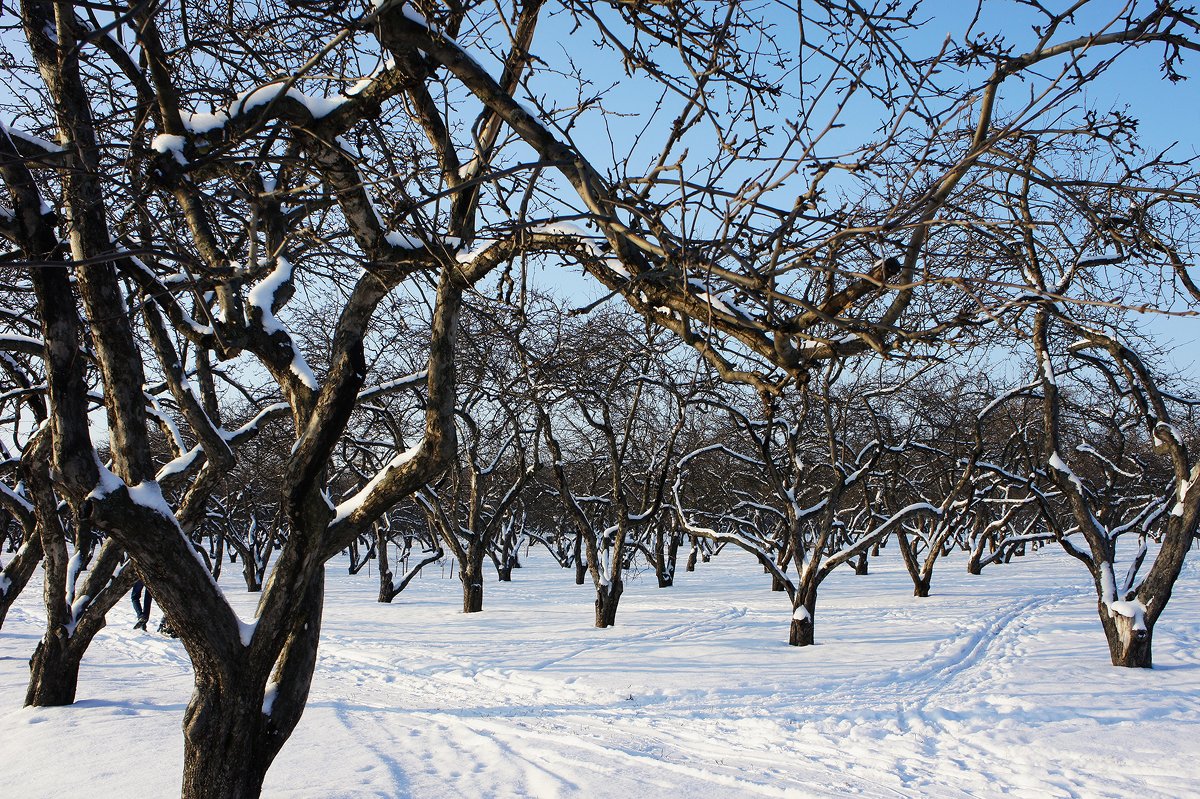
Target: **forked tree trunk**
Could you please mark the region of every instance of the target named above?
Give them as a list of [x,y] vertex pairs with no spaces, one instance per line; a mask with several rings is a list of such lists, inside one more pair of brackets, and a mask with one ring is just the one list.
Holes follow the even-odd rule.
[[865,576],[869,574],[869,564],[867,551],[865,550],[860,553],[855,563],[854,568],[855,574],[859,576]]
[[[126,569],[113,578],[82,613],[69,637],[61,624],[53,631],[48,630],[39,642],[30,661],[30,677],[25,700],[25,706],[60,706],[75,703],[80,664],[93,639],[106,625],[106,615],[117,601],[124,597],[133,584],[133,570]],[[93,567],[100,574],[111,573],[111,557],[104,556]]]
[[899,532],[897,539],[906,568],[914,585],[914,597],[928,598],[930,592],[932,569],[927,572],[919,559],[917,550],[910,542],[907,535]]
[[[30,661],[30,677],[25,702],[26,706],[58,706],[72,704],[75,700],[80,664],[92,640],[106,626],[106,614],[132,587],[135,575],[132,568],[117,570],[124,553],[112,539],[105,542],[90,563],[86,576],[70,588],[79,592],[78,602],[87,601],[74,617],[67,590],[65,542],[56,537],[52,540],[43,539],[43,548],[47,550],[44,568],[45,582],[44,586],[47,627]],[[43,525],[42,536],[61,536],[62,529],[55,521]],[[45,484],[35,483],[41,503],[52,501],[50,495],[42,493]],[[47,533],[47,525],[55,531]]]
[[[184,717],[184,761],[182,799],[258,799],[265,774],[298,722],[305,707],[315,666],[322,621],[324,578],[323,567],[312,580],[290,619],[290,633],[276,663],[252,668],[244,657],[207,662],[195,661],[195,688]],[[278,685],[273,687],[272,702],[264,703],[266,688],[272,665]]]
[[598,628],[605,628],[614,626],[618,605],[623,589],[623,582],[619,579],[606,585],[598,586],[595,604],[596,615],[594,624]]
[[968,574],[979,576],[982,572],[982,546],[977,546],[972,548],[967,563],[967,570]]
[[27,584],[43,556],[40,534],[35,530],[29,536],[5,569],[0,574],[0,585],[3,589],[0,593],[0,627],[2,627],[10,608]]
[[49,707],[69,705],[75,702],[80,664],[87,646],[72,646],[70,640],[64,636],[47,634],[40,640],[30,661],[30,678],[25,699],[25,706]]
[[1135,668],[1152,668],[1152,624],[1147,624],[1146,629],[1134,630],[1134,619],[1114,613],[1101,601],[1098,607],[1104,631],[1109,645],[1111,662],[1115,666]]
[[498,582],[511,582],[513,569],[520,568],[519,547],[512,539],[506,537],[502,542],[498,553],[492,557],[497,573]]
[[262,579],[255,562],[256,558],[253,556],[248,557],[243,554],[243,576],[248,592],[255,593],[261,592],[262,588]]

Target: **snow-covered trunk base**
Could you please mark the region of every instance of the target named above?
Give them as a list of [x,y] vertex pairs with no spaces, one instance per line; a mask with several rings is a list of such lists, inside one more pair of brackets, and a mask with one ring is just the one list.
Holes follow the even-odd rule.
[[694,572],[696,567],[699,553],[698,549],[694,545],[689,554],[687,559],[685,568],[687,572]]
[[808,596],[801,598],[794,608],[789,633],[789,646],[807,646],[815,644],[814,629],[815,607],[816,599],[815,592]]
[[926,598],[930,596],[931,580],[931,575],[921,575],[913,579],[914,585],[914,589],[913,596],[921,598]]
[[30,661],[30,679],[24,705],[41,707],[71,705],[75,700],[80,664],[85,647],[71,647],[68,639],[47,635],[38,644]]
[[1129,617],[1112,613],[1104,603],[1099,603],[1099,612],[1110,650],[1111,661],[1114,666],[1137,668],[1152,668],[1152,628],[1148,624],[1146,629],[1134,629],[1134,620]]
[[858,557],[854,565],[854,571],[857,576],[865,576],[869,574],[869,564],[867,552],[864,550]]
[[255,799],[260,796],[264,777],[280,746],[264,746],[263,692],[244,684],[242,680],[229,680],[238,684],[224,688],[214,683],[202,684],[198,678],[196,691],[188,708],[184,723],[185,748],[182,799]]
[[498,582],[511,582],[512,578],[512,571],[513,567],[510,563],[509,565],[502,565],[497,567]]
[[598,587],[595,605],[595,627],[600,628],[614,627],[618,605],[623,589],[623,584],[619,581],[615,581],[607,585]]

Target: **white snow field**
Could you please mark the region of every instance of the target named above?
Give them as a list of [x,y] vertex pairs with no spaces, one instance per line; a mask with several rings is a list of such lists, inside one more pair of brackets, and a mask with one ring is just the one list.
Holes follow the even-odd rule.
[[[342,561],[331,563],[321,656],[306,714],[266,778],[267,797],[687,797],[1183,797],[1200,795],[1200,555],[1194,555],[1156,632],[1154,671],[1111,668],[1084,568],[1055,548],[969,576],[958,557],[947,558],[933,578],[934,597],[917,599],[892,547],[861,578],[844,569],[828,578],[817,606],[817,646],[797,650],[785,644],[790,608],[751,560],[730,550],[663,591],[648,572],[630,583],[621,602],[617,628],[597,631],[592,625],[592,590],[535,552],[511,584],[487,583],[483,614],[462,615],[459,582],[433,569],[388,606],[375,603],[376,578],[346,575]],[[190,692],[190,669],[179,642],[134,630],[128,602],[117,607],[83,663],[77,705],[50,709],[22,708],[29,655],[41,631],[40,585],[30,584],[0,634],[0,759],[7,796],[169,797],[178,794],[182,754],[181,716]],[[238,590],[236,565],[222,579],[239,611],[248,618],[254,598]]]

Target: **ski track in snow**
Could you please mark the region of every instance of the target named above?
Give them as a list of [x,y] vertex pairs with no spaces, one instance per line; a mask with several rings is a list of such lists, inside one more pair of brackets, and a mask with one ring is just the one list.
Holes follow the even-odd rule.
[[[816,614],[818,647],[786,647],[787,603],[747,561],[725,555],[662,591],[645,578],[629,583],[614,630],[591,629],[591,588],[571,585],[571,575],[536,557],[507,584],[488,583],[483,614],[458,614],[458,580],[422,578],[388,607],[373,602],[373,580],[329,567],[330,588],[318,667],[305,717],[267,776],[266,797],[620,797],[679,790],[695,797],[1181,797],[1200,784],[1200,744],[1193,733],[1200,718],[1200,572],[1192,560],[1156,633],[1156,671],[1115,670],[1109,664],[1086,574],[1063,554],[1047,552],[969,578],[952,557],[939,567],[931,599],[915,599],[900,564],[883,557],[865,578],[837,571],[822,589]],[[22,662],[39,634],[38,586],[29,585],[0,636],[0,749],[27,796],[52,795],[78,784],[99,796],[170,795],[177,791],[182,743],[179,724],[190,689],[190,666],[179,642],[126,630],[120,605],[84,662],[76,708],[15,710],[24,691]],[[57,750],[68,754],[87,778],[37,782],[36,759]],[[120,767],[130,750],[159,757],[152,775]],[[255,597],[230,591],[239,612],[249,616]]]

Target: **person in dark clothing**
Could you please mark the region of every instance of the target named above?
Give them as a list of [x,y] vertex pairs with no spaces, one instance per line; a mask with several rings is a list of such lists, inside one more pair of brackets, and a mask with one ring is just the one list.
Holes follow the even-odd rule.
[[145,630],[148,622],[152,603],[152,598],[149,591],[141,580],[137,580],[133,585],[131,599],[137,619],[133,629],[140,629]]

